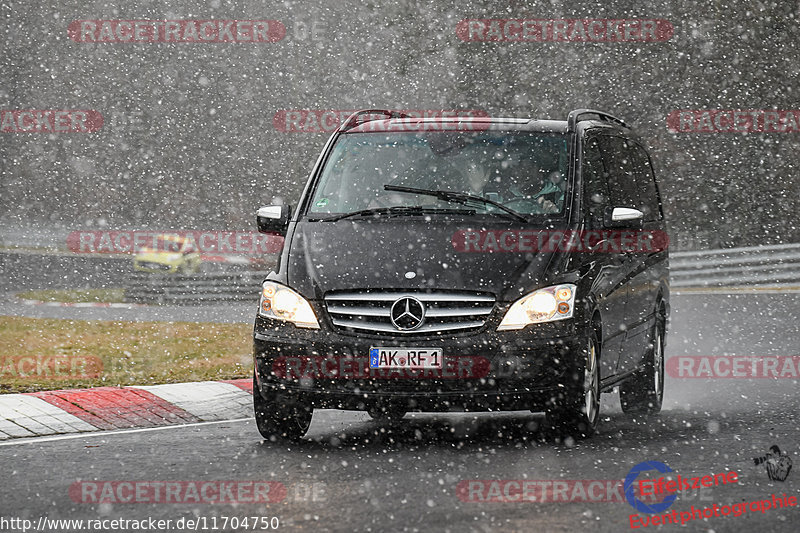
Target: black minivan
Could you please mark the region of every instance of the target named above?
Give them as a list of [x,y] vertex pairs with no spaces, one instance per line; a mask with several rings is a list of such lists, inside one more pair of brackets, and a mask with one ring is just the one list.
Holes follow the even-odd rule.
[[660,195],[648,152],[623,121],[602,111],[583,109],[571,111],[565,121],[478,117],[413,117],[397,111],[367,110],[354,113],[330,137],[312,171],[296,209],[280,204],[260,208],[257,217],[259,231],[285,237],[278,265],[263,284],[254,330],[254,404],[257,427],[264,438],[301,438],[309,428],[314,407],[367,411],[373,418],[402,418],[408,411],[519,410],[545,412],[548,426],[575,438],[592,435],[599,421],[600,394],[618,387],[623,411],[643,415],[660,412],[663,397],[665,336],[669,309],[668,250]]

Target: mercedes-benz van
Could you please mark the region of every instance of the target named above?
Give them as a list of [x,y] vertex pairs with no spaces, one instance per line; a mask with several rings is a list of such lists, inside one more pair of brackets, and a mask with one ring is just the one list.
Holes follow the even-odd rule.
[[600,393],[618,389],[625,413],[658,413],[663,399],[665,339],[669,309],[668,252],[660,194],[647,149],[623,121],[602,111],[580,109],[570,112],[566,120],[503,118],[423,118],[386,110],[364,110],[349,117],[325,144],[297,205],[262,206],[257,215],[258,230],[285,237],[278,265],[264,282],[254,329],[254,406],[258,429],[265,438],[300,438],[307,432],[314,408],[364,410],[376,418],[402,418],[408,411],[527,410],[546,413],[546,424],[576,438],[592,435],[599,421]]

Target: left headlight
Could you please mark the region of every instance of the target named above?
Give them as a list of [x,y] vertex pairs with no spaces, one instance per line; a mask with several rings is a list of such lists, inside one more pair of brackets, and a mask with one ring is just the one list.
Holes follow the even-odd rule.
[[258,312],[260,316],[290,322],[298,327],[316,329],[320,328],[318,321],[308,301],[296,292],[285,286],[269,281],[263,283]]
[[572,284],[562,284],[537,290],[524,296],[512,304],[498,327],[498,331],[521,329],[528,325],[565,319],[573,317],[576,285]]

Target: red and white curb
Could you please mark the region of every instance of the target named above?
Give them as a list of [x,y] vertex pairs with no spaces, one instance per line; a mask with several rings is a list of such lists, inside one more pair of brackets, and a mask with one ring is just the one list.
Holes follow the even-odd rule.
[[252,379],[225,380],[148,386],[104,387],[0,395],[0,441],[15,438],[118,429],[152,427],[252,417]]

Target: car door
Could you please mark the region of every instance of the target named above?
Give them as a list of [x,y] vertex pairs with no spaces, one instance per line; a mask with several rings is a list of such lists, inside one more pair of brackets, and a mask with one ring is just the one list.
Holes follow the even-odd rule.
[[[633,261],[633,277],[629,285],[628,297],[626,310],[627,333],[620,359],[620,372],[634,370],[648,351],[652,336],[656,315],[656,302],[660,285],[661,270],[658,264],[665,252],[646,245],[645,241],[638,239],[642,246],[635,247],[629,255]],[[634,203],[634,207],[644,213],[641,235],[662,231],[663,225],[659,199],[653,171],[649,157],[644,147],[632,140],[628,140],[623,143],[629,154],[630,168],[626,176],[632,184],[631,199]]]
[[[621,275],[619,281],[625,294],[625,306],[621,328],[620,351],[616,371],[620,374],[634,369],[644,354],[648,343],[653,317],[655,296],[652,292],[652,286],[648,270],[648,254],[638,252],[634,247],[617,255],[622,265],[620,269]],[[640,189],[640,179],[644,172],[640,147],[632,141],[617,135],[604,135],[600,140],[604,162],[608,169],[608,183],[611,207],[623,207],[637,209],[644,212],[651,210],[643,201],[644,194]],[[653,213],[646,213],[644,218],[651,218]]]
[[[587,252],[592,254],[587,258],[594,276],[592,291],[596,297],[602,323],[602,353],[600,362],[601,380],[616,375],[622,344],[625,338],[625,312],[627,297],[627,268],[620,254],[600,252]],[[603,219],[605,211],[611,204],[608,182],[609,170],[602,153],[601,142],[602,136],[588,134],[582,149],[583,204],[586,208],[585,231],[604,231]],[[602,244],[598,243],[597,249],[602,250]]]

